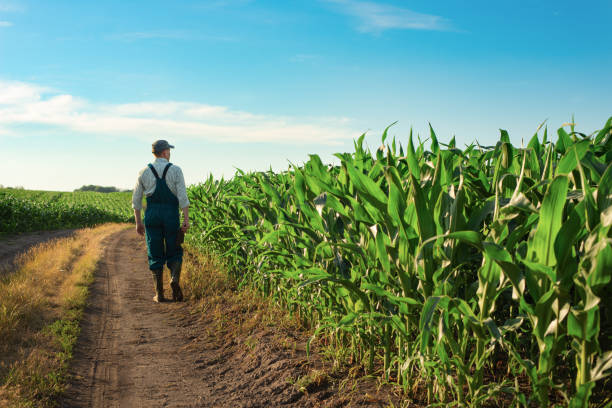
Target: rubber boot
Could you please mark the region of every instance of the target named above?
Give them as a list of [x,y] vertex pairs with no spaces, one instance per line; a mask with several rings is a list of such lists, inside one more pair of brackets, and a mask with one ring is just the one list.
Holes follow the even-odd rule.
[[163,283],[163,270],[159,270],[161,271],[154,271],[153,273],[155,290],[156,294],[153,299],[156,302],[164,302],[165,300],[164,296]]
[[173,301],[179,302],[183,301],[183,294],[179,284],[182,262],[178,261],[168,265],[171,272],[171,283],[170,283],[172,290],[172,295]]

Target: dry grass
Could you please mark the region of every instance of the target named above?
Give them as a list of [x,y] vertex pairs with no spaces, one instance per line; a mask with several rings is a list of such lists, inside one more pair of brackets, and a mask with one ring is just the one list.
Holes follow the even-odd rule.
[[197,249],[185,244],[184,270],[182,279],[187,295],[193,299],[197,300],[197,309],[203,313],[213,317],[219,326],[217,330],[230,332],[234,335],[250,336],[255,329],[265,327],[273,331],[280,329],[287,331],[304,331],[295,318],[290,317],[287,312],[269,300],[264,298],[254,289],[246,287],[238,290],[236,281],[226,272],[225,267],[216,256],[203,253]]
[[104,249],[104,240],[117,231],[126,228],[125,224],[106,224],[97,228],[79,230],[73,237],[49,241],[32,248],[18,259],[16,271],[0,280],[0,406],[52,406],[65,381],[67,364],[72,354],[72,348],[78,336],[80,319],[94,271]]

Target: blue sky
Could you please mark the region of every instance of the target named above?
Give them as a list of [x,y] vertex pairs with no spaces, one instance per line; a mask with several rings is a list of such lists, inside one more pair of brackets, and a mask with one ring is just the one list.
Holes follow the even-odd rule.
[[404,142],[411,128],[426,136],[429,121],[443,142],[455,135],[460,145],[477,139],[482,145],[496,142],[500,127],[509,131],[515,144],[530,137],[544,119],[553,131],[574,116],[579,129],[587,133],[599,129],[612,113],[611,32],[608,27],[612,16],[612,1],[458,2],[328,0],[294,1],[226,0],[194,1],[40,1],[0,0],[0,137],[5,153],[0,165],[0,184],[30,188],[71,190],[87,183],[132,188],[138,170],[151,160],[149,143],[161,137],[176,145],[172,160],[183,168],[188,183],[196,183],[210,174],[232,176],[235,166],[246,170],[285,169],[288,162],[301,163],[313,152],[330,161],[334,152],[351,150],[352,140],[367,130],[369,146],[377,147],[383,127],[398,120],[391,133]]

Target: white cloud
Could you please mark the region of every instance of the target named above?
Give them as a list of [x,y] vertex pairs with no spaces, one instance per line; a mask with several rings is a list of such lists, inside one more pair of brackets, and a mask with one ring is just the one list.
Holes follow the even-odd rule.
[[382,4],[368,1],[348,0],[327,0],[327,1],[338,5],[341,12],[357,18],[360,22],[358,29],[363,32],[380,32],[389,29],[434,30],[442,31],[450,29],[450,22],[446,19],[439,16],[420,13],[404,8],[386,4]]
[[0,27],[9,27],[13,26],[13,23],[8,21],[0,21]]
[[330,145],[353,139],[359,132],[350,129],[350,122],[345,118],[300,118],[255,114],[220,106],[178,101],[149,101],[127,104],[99,104],[67,94],[61,94],[50,89],[29,83],[0,81],[0,136],[28,136],[22,125],[36,125],[37,130],[57,128],[77,133],[114,137],[119,136],[129,136],[145,140],[160,138],[176,140],[194,139],[233,143],[248,142],[270,142],[297,145],[316,143]]

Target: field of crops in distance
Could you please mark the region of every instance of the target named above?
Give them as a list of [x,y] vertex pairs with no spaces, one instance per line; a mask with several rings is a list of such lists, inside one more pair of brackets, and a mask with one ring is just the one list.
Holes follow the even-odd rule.
[[29,231],[61,229],[87,227],[107,222],[133,222],[134,218],[131,206],[131,192],[100,193],[96,192],[60,192],[2,188],[0,192],[0,234],[28,232]]
[[404,146],[382,134],[382,146],[373,152],[363,147],[363,136],[355,142],[353,152],[335,154],[341,165],[325,165],[317,155],[285,172],[238,172],[231,180],[208,180],[189,189],[194,227],[190,239],[196,244],[220,254],[243,285],[253,285],[314,328],[315,338],[340,362],[360,363],[365,369],[401,386],[415,399],[442,406],[603,406],[611,401],[612,335],[612,138],[610,117],[601,130],[586,135],[575,130],[573,125],[560,128],[554,137],[542,128],[522,147],[513,146],[505,130],[494,146],[471,145],[460,149],[452,139],[447,145],[440,143],[432,129],[427,141],[414,140],[411,134]]

